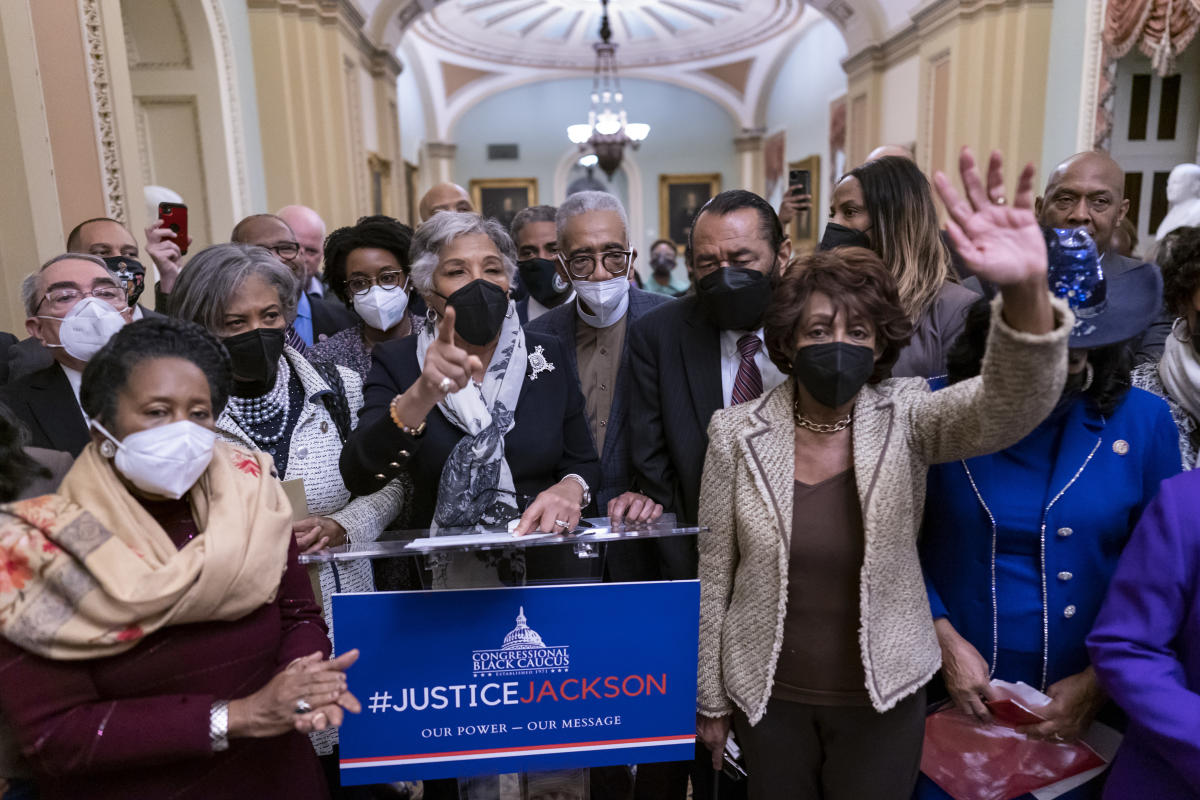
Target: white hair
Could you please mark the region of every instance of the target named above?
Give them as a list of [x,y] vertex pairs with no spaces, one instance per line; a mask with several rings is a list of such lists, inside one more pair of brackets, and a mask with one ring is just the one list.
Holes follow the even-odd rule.
[[613,195],[607,192],[599,191],[582,191],[571,195],[559,206],[555,219],[557,237],[561,247],[564,231],[569,220],[578,215],[589,212],[606,211],[614,212],[619,216],[623,229],[628,239],[628,222],[626,213],[620,201]]
[[516,279],[516,251],[512,239],[499,222],[474,213],[441,211],[419,225],[414,232],[410,247],[411,279],[417,291],[427,295],[433,291],[433,276],[438,263],[440,251],[462,235],[484,234],[494,243],[502,258],[510,283]]

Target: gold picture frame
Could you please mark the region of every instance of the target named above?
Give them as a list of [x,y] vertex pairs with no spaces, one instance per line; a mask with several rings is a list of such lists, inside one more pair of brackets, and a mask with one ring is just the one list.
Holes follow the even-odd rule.
[[819,229],[821,202],[821,160],[819,155],[812,155],[806,158],[788,163],[788,174],[797,169],[810,171],[811,200],[811,210],[806,214],[797,214],[789,227],[789,232],[795,253],[799,255],[806,255],[814,251],[818,245],[821,233]]
[[484,216],[496,219],[508,230],[516,213],[528,207],[538,204],[538,182],[536,177],[522,178],[471,179],[469,185],[472,202],[477,212]]
[[682,253],[686,245],[694,214],[712,197],[721,192],[721,173],[706,173],[702,174],[659,174],[659,236],[673,241]]

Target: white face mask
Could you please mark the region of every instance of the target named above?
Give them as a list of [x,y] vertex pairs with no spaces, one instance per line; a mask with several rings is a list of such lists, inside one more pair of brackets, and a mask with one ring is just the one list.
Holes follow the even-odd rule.
[[352,300],[355,310],[367,325],[381,331],[389,330],[402,321],[408,305],[409,295],[405,288],[397,287],[389,290],[379,286],[372,286],[365,295],[354,295]]
[[184,420],[132,433],[120,442],[96,421],[91,424],[115,446],[114,467],[135,486],[151,495],[178,499],[188,492],[208,467],[212,459],[217,433],[188,420]]
[[46,346],[64,348],[67,354],[81,361],[88,362],[126,323],[125,317],[109,303],[94,297],[84,297],[64,317],[38,316],[39,319],[61,320],[59,337],[61,344]]
[[620,320],[627,310],[630,284],[628,276],[623,275],[608,280],[595,282],[584,280],[572,280],[580,299],[591,309],[592,313],[587,313],[582,304],[576,303],[579,317],[593,327],[606,328]]

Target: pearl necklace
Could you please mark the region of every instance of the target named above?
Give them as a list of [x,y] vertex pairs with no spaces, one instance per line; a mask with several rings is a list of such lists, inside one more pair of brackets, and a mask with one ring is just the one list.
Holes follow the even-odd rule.
[[[228,401],[230,413],[258,444],[263,445],[275,444],[281,440],[287,427],[289,402],[290,369],[286,358],[281,356],[274,386],[268,394],[255,398],[243,398],[231,396]],[[250,430],[251,427],[260,426],[281,417],[278,429],[275,433],[260,433]]]

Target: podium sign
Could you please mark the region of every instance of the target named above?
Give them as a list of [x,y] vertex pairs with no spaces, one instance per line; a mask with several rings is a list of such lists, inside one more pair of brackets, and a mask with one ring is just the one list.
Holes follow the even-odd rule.
[[350,687],[364,705],[361,715],[347,715],[339,736],[342,783],[348,785],[661,761],[692,760],[694,753],[699,601],[699,581],[677,581],[333,595],[334,626],[339,653],[358,647],[362,656],[349,673]]

